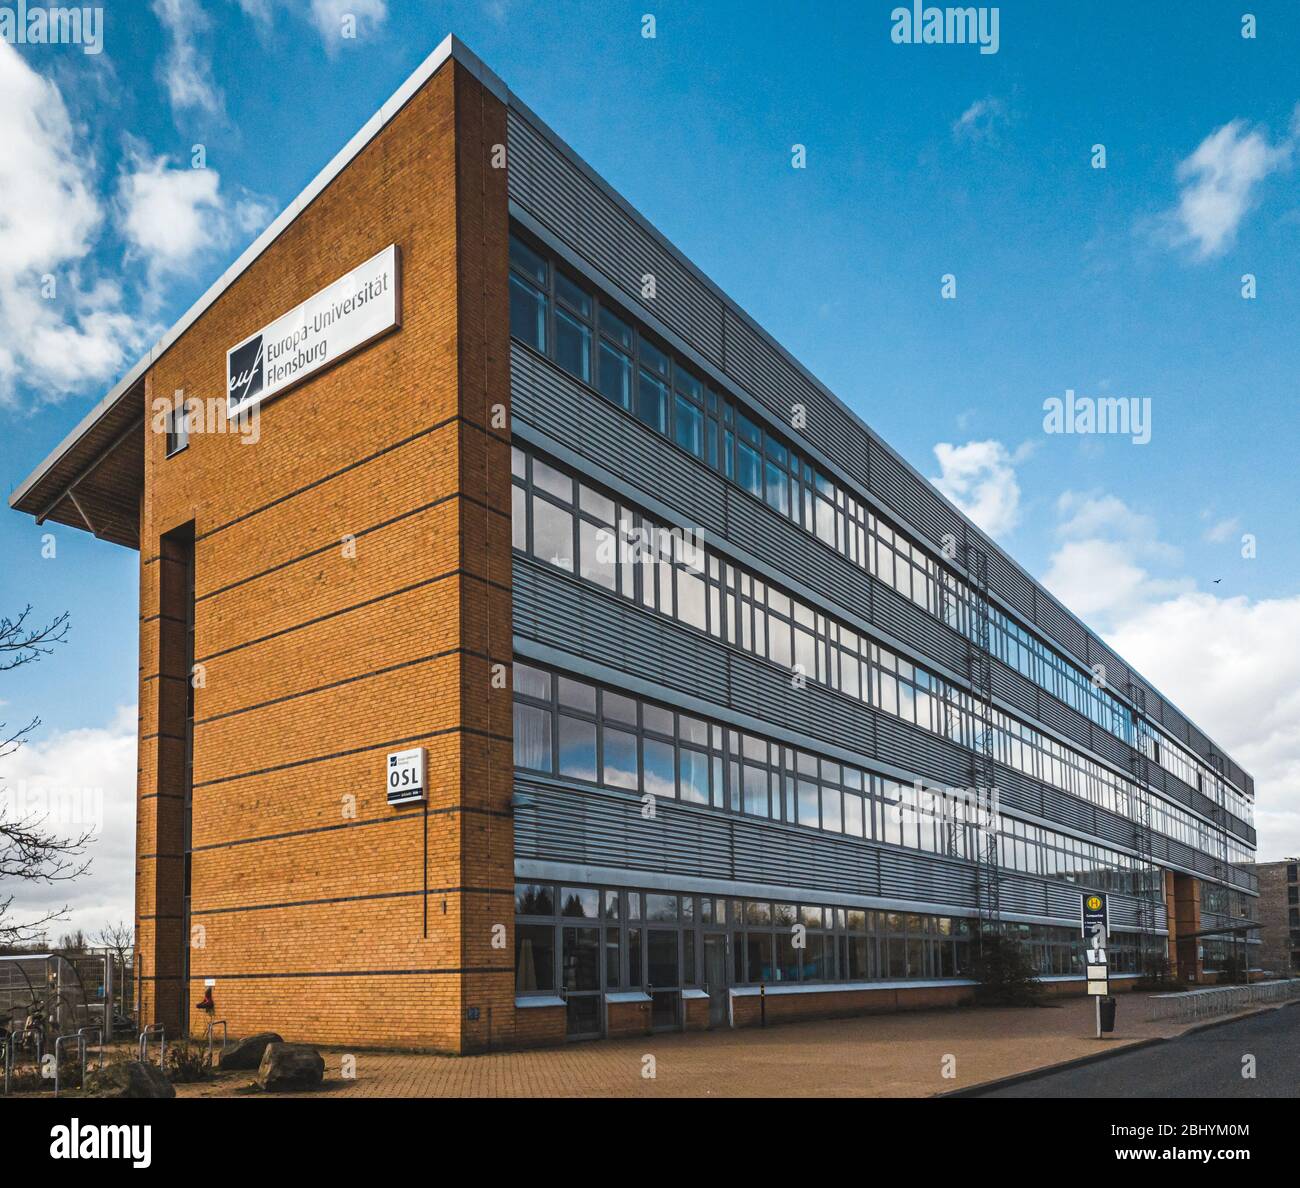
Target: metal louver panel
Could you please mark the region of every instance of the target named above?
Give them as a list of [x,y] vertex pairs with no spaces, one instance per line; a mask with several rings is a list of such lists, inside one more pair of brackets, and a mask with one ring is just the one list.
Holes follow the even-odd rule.
[[[578,166],[552,146],[522,115],[512,109],[508,115],[509,195],[619,288],[627,305],[652,313],[718,365],[722,360],[723,302],[682,264]],[[641,298],[646,276],[653,277],[656,295],[651,305]]]

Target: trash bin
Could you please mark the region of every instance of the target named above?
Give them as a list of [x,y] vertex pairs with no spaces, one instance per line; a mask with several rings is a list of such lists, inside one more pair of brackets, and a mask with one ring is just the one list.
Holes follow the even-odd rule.
[[1117,1002],[1113,996],[1102,996],[1100,1002],[1101,1032],[1109,1033],[1114,1031]]

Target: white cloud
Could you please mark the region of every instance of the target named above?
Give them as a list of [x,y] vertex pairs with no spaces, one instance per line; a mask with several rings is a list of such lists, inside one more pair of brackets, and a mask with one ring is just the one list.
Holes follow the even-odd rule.
[[1008,122],[1007,104],[995,97],[989,96],[973,102],[952,125],[952,134],[956,140],[995,142],[1000,128]]
[[1106,634],[1110,644],[1167,695],[1257,780],[1256,824],[1262,861],[1300,853],[1300,649],[1292,645],[1300,635],[1300,597],[1252,601],[1242,596],[1220,599],[1208,594],[1190,593],[1137,608]]
[[1261,859],[1300,853],[1300,650],[1290,642],[1300,637],[1300,596],[1252,602],[1243,596],[1222,599],[1197,590],[1195,581],[1178,572],[1182,553],[1159,538],[1156,522],[1110,494],[1065,492],[1058,501],[1058,544],[1043,582],[1072,610],[1091,622],[1113,648],[1164,693],[1255,778]]
[[15,896],[10,915],[14,921],[34,920],[66,905],[72,909],[66,921],[49,925],[52,940],[79,927],[91,934],[106,923],[134,919],[134,899],[137,724],[135,707],[120,707],[109,727],[67,730],[29,743],[4,760],[0,788],[7,789],[5,804],[22,817],[34,813],[48,817],[46,831],[66,836],[92,830],[95,838],[86,853],[91,859],[90,871],[74,881],[51,884],[19,883],[0,886],[0,897]]
[[166,156],[150,161],[136,159],[133,171],[123,174],[120,184],[120,196],[123,212],[123,230],[129,243],[161,270],[174,271],[182,268],[198,254],[218,244],[224,237],[225,213],[219,189],[219,174],[211,169],[170,168]]
[[1225,517],[1214,521],[1206,530],[1204,534],[1205,540],[1211,543],[1225,543],[1237,532],[1240,526],[1240,520],[1235,517]]
[[1265,129],[1250,128],[1244,120],[1236,119],[1211,132],[1178,167],[1175,175],[1182,188],[1176,208],[1166,214],[1163,225],[1170,241],[1177,245],[1190,245],[1199,260],[1223,254],[1232,244],[1243,219],[1257,201],[1257,187],[1269,175],[1290,165],[1295,136],[1294,131],[1274,145]]
[[237,238],[266,226],[272,208],[263,199],[241,190],[236,197],[222,190],[218,171],[172,166],[167,156],[151,158],[133,152],[119,181],[118,202],[121,231],[131,251],[146,261],[154,281],[189,270],[205,253],[229,247]]
[[1014,468],[1015,459],[998,440],[972,441],[959,446],[948,443],[935,444],[934,451],[942,473],[930,479],[948,498],[990,536],[996,537],[1012,530],[1018,524],[1020,491]]
[[32,70],[12,46],[0,40],[0,110],[4,111],[5,131],[0,144],[0,268],[0,404],[13,404],[19,380],[55,400],[91,380],[101,380],[122,370],[125,359],[144,344],[145,332],[122,307],[122,294],[116,285],[94,282],[87,261],[105,215],[96,194],[91,154],[72,124],[58,87]]
[[1071,611],[1102,628],[1154,599],[1179,594],[1195,587],[1188,579],[1154,575],[1148,567],[1176,565],[1182,558],[1179,550],[1159,539],[1154,521],[1110,494],[1082,494],[1066,491],[1057,502],[1059,546],[1052,555],[1043,582]]
[[213,78],[210,58],[200,47],[200,41],[210,28],[209,20],[196,0],[152,0],[153,11],[167,32],[169,40],[168,48],[159,65],[160,77],[166,88],[172,108],[178,113],[194,110],[210,116],[224,116],[224,96]]
[[238,5],[243,12],[260,26],[267,27],[273,22],[275,0],[237,0]]
[[[236,0],[240,9],[254,22],[261,37],[269,36],[279,12],[289,12],[314,26],[328,51],[332,53],[344,42],[344,21],[348,21],[352,31],[349,36],[359,38],[378,31],[386,22],[388,14],[387,0]],[[497,20],[504,16],[505,0],[492,0],[487,6],[488,15]],[[499,3],[500,14],[495,10]]]

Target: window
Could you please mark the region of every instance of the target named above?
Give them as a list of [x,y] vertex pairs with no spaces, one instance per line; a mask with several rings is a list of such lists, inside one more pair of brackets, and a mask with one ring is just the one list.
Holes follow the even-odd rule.
[[676,783],[673,744],[646,737],[643,742],[645,771],[644,791],[658,797],[676,798]]
[[550,773],[552,769],[551,734],[551,716],[548,710],[516,702],[513,715],[514,753],[514,762],[517,767]]
[[667,402],[668,392],[667,385],[643,366],[640,372],[638,388],[637,417],[660,433],[665,433],[667,429]]
[[679,764],[681,798],[688,803],[709,804],[709,760],[706,753],[683,746],[680,751]]
[[616,559],[618,554],[617,541],[613,528],[595,524],[585,518],[579,520],[580,576],[610,590],[617,590],[617,578]]
[[590,383],[592,331],[590,325],[592,314],[592,299],[585,291],[561,273],[556,272],[555,287],[557,301],[555,317],[555,359],[563,368],[585,383]]
[[761,433],[757,426],[742,413],[737,413],[739,433],[737,444],[736,478],[740,486],[759,498],[763,496],[762,462],[760,453],[756,446],[761,440]]
[[510,306],[511,334],[543,354],[547,348],[546,326],[547,318],[547,302],[545,290],[547,282],[548,266],[546,261],[516,237],[510,236]]
[[516,926],[516,993],[555,991],[555,930],[553,925],[522,924]]
[[568,371],[584,382],[590,381],[591,333],[589,328],[576,320],[570,313],[561,307],[556,308],[556,360]]
[[548,884],[515,884],[516,914],[524,916],[551,916],[554,912],[553,888]]
[[166,422],[166,456],[171,456],[187,448],[188,442],[188,423],[186,403],[183,399],[179,399],[177,405],[167,413]]
[[639,774],[637,756],[637,740],[635,735],[606,727],[603,731],[603,766],[604,782],[609,786],[636,790],[639,785]]
[[600,346],[598,383],[599,389],[607,398],[624,409],[631,409],[633,331],[629,325],[602,304],[599,312]]
[[562,714],[559,718],[559,773],[564,776],[594,783],[597,779],[596,762],[596,726],[594,722]]
[[704,458],[704,420],[702,411],[678,394],[675,400],[674,432],[677,443],[699,458]]
[[533,554],[540,559],[567,571],[573,572],[573,527],[571,514],[534,494],[533,501]]

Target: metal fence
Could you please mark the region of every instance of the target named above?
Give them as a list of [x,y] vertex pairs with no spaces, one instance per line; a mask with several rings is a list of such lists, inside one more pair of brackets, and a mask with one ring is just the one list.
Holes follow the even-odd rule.
[[1250,985],[1211,987],[1186,992],[1149,995],[1150,1011],[1149,1018],[1186,1022],[1237,1012],[1254,1006],[1281,1003],[1300,999],[1300,978],[1255,983]]

